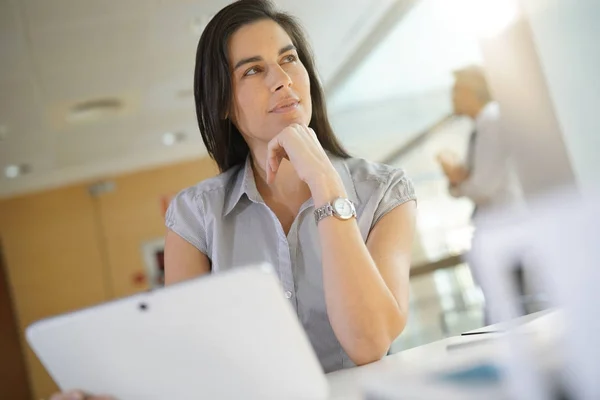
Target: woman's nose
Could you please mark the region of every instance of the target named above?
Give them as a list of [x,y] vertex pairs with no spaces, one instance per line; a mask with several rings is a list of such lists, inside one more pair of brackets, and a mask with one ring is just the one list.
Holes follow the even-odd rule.
[[289,75],[278,65],[272,73],[273,75],[271,87],[271,91],[274,92],[286,87],[290,87],[293,83]]

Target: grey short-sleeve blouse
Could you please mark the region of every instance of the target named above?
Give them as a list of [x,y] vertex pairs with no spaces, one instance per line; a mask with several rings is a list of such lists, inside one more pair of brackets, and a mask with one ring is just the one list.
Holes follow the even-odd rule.
[[[339,343],[329,322],[326,309],[322,278],[321,252],[312,199],[303,204],[287,236],[275,215],[264,203],[256,188],[249,158],[245,164],[182,191],[171,202],[166,215],[166,226],[197,248],[211,260],[213,272],[225,271],[265,261],[275,268],[285,292],[304,327],[325,372],[329,372],[354,365]],[[370,231],[383,216],[397,206],[416,199],[412,183],[401,169],[356,158],[345,159],[329,156],[343,182],[348,196],[356,205],[357,221],[362,237],[366,241]]]

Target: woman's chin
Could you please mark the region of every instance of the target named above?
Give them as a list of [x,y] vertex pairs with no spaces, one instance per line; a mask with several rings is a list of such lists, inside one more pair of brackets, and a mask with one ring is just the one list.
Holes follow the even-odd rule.
[[279,125],[281,126],[281,130],[292,124],[308,125],[310,119],[306,117],[304,113],[300,112],[295,112],[293,113],[278,114],[280,121]]
[[284,116],[279,115],[278,121],[270,121],[275,123],[270,123],[270,128],[264,130],[261,132],[268,132],[268,134],[257,135],[254,137],[262,137],[260,141],[264,140],[268,142],[279,134],[286,128],[293,124],[296,124],[308,126],[310,119],[305,116],[300,114],[292,116],[287,114],[282,115]]

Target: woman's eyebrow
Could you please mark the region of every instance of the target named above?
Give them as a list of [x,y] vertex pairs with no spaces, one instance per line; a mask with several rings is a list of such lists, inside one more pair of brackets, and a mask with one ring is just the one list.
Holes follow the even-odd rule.
[[[246,64],[251,63],[262,61],[265,60],[260,56],[251,56],[253,57],[245,58],[237,62],[234,68],[234,70],[236,70],[240,67]],[[289,44],[279,50],[279,55],[280,55],[291,50],[295,50],[296,48],[293,44]]]

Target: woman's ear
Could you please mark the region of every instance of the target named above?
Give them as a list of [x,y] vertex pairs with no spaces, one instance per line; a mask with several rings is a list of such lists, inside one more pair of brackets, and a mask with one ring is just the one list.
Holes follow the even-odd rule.
[[223,111],[222,119],[226,120],[230,118],[231,117],[233,113],[232,112],[232,107],[231,105]]
[[235,116],[235,112],[232,105],[229,109],[225,110],[223,117],[223,119],[227,120],[228,119],[233,123],[235,124],[236,120]]

